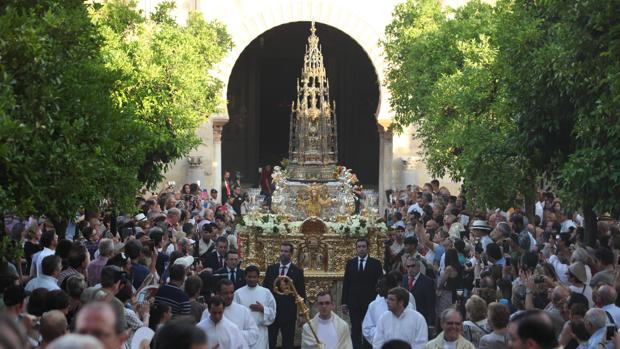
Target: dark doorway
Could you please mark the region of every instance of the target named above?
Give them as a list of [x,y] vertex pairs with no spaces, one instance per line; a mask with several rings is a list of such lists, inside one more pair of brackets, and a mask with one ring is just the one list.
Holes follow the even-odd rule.
[[[229,122],[224,128],[222,139],[222,157],[223,169],[242,173],[242,182],[254,186],[258,184],[258,168],[267,164],[278,165],[282,159],[288,157],[288,150],[291,103],[296,96],[296,80],[300,75],[311,22],[295,22],[276,27],[262,34],[246,47],[233,67],[227,91]],[[362,48],[348,35],[333,27],[318,23],[316,32],[321,44],[330,85],[330,99],[336,101],[336,112],[338,127],[339,163],[353,170],[363,184],[373,186],[378,185],[379,141],[375,115],[379,98],[379,85],[376,73],[369,58]]]

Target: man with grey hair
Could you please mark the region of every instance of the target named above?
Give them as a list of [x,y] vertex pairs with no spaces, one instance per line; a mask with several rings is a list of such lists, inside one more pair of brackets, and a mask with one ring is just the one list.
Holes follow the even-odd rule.
[[71,334],[67,334],[57,339],[50,344],[46,349],[105,349],[101,343],[95,338],[91,336],[87,335]]
[[176,231],[178,231],[178,224],[180,220],[181,216],[181,211],[177,208],[174,207],[167,210],[166,218],[166,222],[168,225],[168,230],[172,229]]
[[98,248],[99,256],[88,265],[86,274],[87,276],[88,285],[91,287],[99,283],[100,283],[101,271],[106,264],[109,258],[111,258],[114,252],[114,242],[110,239],[105,238],[100,240]]
[[587,343],[587,348],[590,349],[610,348],[614,348],[614,344],[613,341],[607,341],[606,334],[607,320],[608,322],[607,316],[604,310],[596,308],[592,308],[586,312],[584,319],[584,324],[587,330],[591,335],[591,336]]
[[51,342],[60,337],[66,334],[68,329],[68,325],[67,320],[63,312],[59,310],[52,310],[45,313],[41,316],[40,323],[40,329],[39,331],[42,338],[41,349],[46,348]]
[[608,322],[613,325],[617,328],[620,327],[620,307],[616,306],[615,303],[617,296],[617,292],[614,287],[607,285],[603,285],[598,288],[595,299],[596,299],[596,305],[605,312],[608,318]]
[[443,331],[437,335],[434,339],[426,344],[426,349],[439,349],[448,348],[471,349],[475,349],[474,345],[462,336],[463,328],[463,320],[459,311],[453,308],[448,308],[441,313],[440,318],[440,323]]
[[556,335],[559,335],[567,319],[563,318],[565,313],[564,309],[568,300],[570,296],[570,291],[565,287],[561,286],[557,286],[553,289],[551,297],[551,301],[544,310],[548,314],[552,321]]

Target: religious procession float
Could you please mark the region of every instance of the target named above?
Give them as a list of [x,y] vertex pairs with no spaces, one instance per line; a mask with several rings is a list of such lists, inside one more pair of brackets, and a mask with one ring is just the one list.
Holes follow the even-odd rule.
[[361,189],[358,185],[356,176],[349,169],[338,165],[337,128],[335,113],[336,106],[335,102],[330,103],[329,86],[320,45],[312,22],[301,75],[297,82],[297,97],[292,104],[289,141],[289,158],[282,162],[282,167],[275,166],[272,178],[275,189],[271,198],[271,210],[266,209],[258,196],[258,192],[250,193],[250,212],[244,216],[240,231],[242,251],[246,265],[255,264],[265,271],[268,265],[278,260],[280,243],[287,240],[296,246],[293,262],[305,270],[307,296],[313,301],[318,292],[331,289],[343,278],[346,261],[354,255],[355,241],[360,237],[368,238],[372,256],[382,256],[386,229],[385,223],[381,222],[378,215],[378,195],[375,191]]

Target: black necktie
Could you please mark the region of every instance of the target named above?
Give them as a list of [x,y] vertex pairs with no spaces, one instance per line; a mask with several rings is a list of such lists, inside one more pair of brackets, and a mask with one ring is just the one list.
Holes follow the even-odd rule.
[[360,272],[363,271],[364,267],[363,269],[364,265],[363,266],[364,259],[360,258],[359,261],[359,267],[358,269]]
[[224,259],[221,255],[219,258],[221,268],[222,267],[224,267]]
[[283,265],[282,264],[280,274],[281,276],[285,275],[285,271],[286,267],[287,266]]
[[231,274],[230,278],[231,276],[231,281],[235,282],[235,271],[233,270],[231,270]]

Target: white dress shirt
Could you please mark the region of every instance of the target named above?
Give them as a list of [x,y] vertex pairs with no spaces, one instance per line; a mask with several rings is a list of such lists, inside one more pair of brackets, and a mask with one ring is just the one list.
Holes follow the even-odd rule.
[[42,260],[46,257],[50,255],[54,255],[56,253],[48,247],[44,247],[44,249],[38,252],[33,255],[31,265],[30,276],[35,277],[41,275],[42,275],[41,266]]
[[[562,263],[559,258],[555,255],[551,255],[549,259],[549,263],[553,266],[558,280],[565,285],[569,285],[567,273],[568,271],[569,265]],[[589,265],[585,265],[586,273],[586,284],[590,284],[592,276],[591,270]]]
[[362,258],[358,256],[357,265],[358,271],[359,269],[360,260],[362,264],[362,271],[365,270],[367,261],[368,260],[368,256]]
[[[278,269],[278,275],[287,275],[289,269],[292,263],[293,262],[289,262],[289,263],[285,265],[281,264],[280,262]],[[282,274],[282,268],[284,266],[284,271]]]

